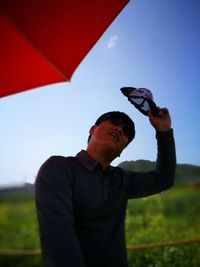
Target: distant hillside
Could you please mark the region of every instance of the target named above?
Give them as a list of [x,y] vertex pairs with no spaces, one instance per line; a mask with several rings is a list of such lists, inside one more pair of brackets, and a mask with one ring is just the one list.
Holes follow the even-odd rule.
[[142,160],[130,161],[125,161],[119,164],[118,167],[121,167],[123,169],[133,171],[147,171],[155,168],[155,162],[153,161],[144,160],[140,159]]
[[[177,164],[176,173],[177,182],[182,183],[191,183],[200,188],[200,166],[193,165],[187,164]],[[16,196],[34,196],[34,185],[32,184],[28,184],[28,183],[18,187],[0,188],[0,199],[3,198],[11,197]],[[140,159],[142,160],[130,161],[126,161],[119,164],[118,167],[120,167],[123,169],[134,171],[146,171],[151,170],[155,168],[155,162],[153,161],[144,160]]]
[[20,186],[16,186],[4,188],[0,188],[0,198],[10,197],[17,196],[33,196],[34,194],[34,185],[26,183],[26,184]]
[[[176,171],[176,177],[178,182],[188,182],[200,180],[200,166],[193,165],[187,164],[177,164]],[[154,161],[142,160],[138,160],[134,161],[126,161],[119,164],[118,167],[120,167],[123,169],[134,171],[147,171],[155,168],[155,163]]]

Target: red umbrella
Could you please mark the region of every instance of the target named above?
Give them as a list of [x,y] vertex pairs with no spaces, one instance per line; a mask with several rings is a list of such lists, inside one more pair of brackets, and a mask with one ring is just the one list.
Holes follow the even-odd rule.
[[77,66],[128,1],[126,0],[30,0],[0,0],[0,97],[27,90],[32,88],[57,82],[68,81],[71,77]]

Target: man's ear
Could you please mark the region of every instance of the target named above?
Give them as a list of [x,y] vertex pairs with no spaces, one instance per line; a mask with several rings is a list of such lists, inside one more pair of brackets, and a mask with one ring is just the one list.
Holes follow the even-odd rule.
[[89,133],[91,134],[89,135],[92,135],[97,126],[98,125],[93,125],[90,129]]

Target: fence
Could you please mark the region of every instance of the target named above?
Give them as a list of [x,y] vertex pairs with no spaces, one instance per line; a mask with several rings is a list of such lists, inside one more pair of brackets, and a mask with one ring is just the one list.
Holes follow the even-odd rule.
[[[196,243],[200,243],[200,238],[194,238],[196,239],[186,240],[179,240],[175,241],[158,243],[154,243],[139,245],[127,245],[127,250],[141,250],[153,248],[164,247],[169,246],[188,245]],[[0,255],[39,255],[41,254],[41,250],[40,249],[30,250],[23,250],[5,249],[0,249]]]

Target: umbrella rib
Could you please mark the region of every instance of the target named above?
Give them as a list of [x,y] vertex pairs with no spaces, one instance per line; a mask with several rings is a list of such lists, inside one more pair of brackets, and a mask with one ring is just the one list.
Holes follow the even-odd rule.
[[130,1],[131,0],[126,0],[126,2],[124,4],[119,10],[113,18],[107,25],[102,32],[92,43],[90,47],[84,54],[84,55],[80,61],[76,66],[71,76],[68,81],[70,82],[74,72],[75,72],[75,71],[79,66],[86,56],[92,49],[94,46],[102,36],[107,29],[113,22],[119,14]]
[[33,40],[32,42],[32,38],[24,31],[23,31],[16,21],[12,17],[7,14],[6,14],[8,18],[9,18],[11,22],[14,26],[17,25],[17,31],[21,32],[21,33],[27,40],[30,44],[40,55],[41,56],[56,70],[66,81],[70,81],[70,78],[65,75],[59,68],[42,50]]

